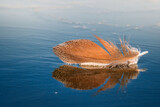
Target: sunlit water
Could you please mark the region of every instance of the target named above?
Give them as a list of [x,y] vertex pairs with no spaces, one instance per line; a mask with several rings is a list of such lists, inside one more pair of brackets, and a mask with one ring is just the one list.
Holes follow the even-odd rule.
[[[24,3],[15,5],[7,0],[0,5],[0,23],[1,21],[0,28],[0,107],[28,107],[32,106],[37,107],[43,107],[47,106],[58,107],[70,106],[77,107],[108,107],[123,106],[150,107],[154,105],[154,107],[159,107],[160,95],[160,61],[160,10],[158,5],[160,4],[158,0],[140,0],[140,3],[134,2],[126,2],[120,9],[120,6],[111,2],[107,6],[107,1],[103,4],[102,0],[100,4],[97,0],[93,3],[89,0],[85,2],[66,2],[62,0],[61,2],[50,3],[49,0],[45,5],[42,1],[36,8],[35,2],[31,2],[31,7],[26,0]],[[93,33],[106,40],[110,40],[119,45],[119,37],[126,37],[132,46],[139,48],[143,51],[149,51],[149,53],[141,57],[138,63],[138,69],[143,69],[143,72],[132,72],[100,70],[86,70],[77,65],[67,65],[60,60],[53,52],[52,47],[69,40],[78,39],[88,39],[93,41],[102,46],[99,42],[93,35]],[[139,5],[134,9],[131,4],[136,5]],[[53,8],[48,4],[53,4]],[[140,4],[144,4],[142,9]],[[5,4],[10,3],[10,6]],[[116,8],[113,8],[113,3]],[[117,0],[116,3],[120,3]]]

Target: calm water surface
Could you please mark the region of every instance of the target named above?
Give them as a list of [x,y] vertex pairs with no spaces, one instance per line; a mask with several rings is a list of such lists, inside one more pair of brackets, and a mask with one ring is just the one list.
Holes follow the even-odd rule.
[[[143,107],[150,107],[152,106],[159,107],[160,95],[160,40],[160,10],[158,5],[160,4],[157,0],[140,0],[140,3],[134,2],[130,2],[123,5],[123,7],[118,7],[115,3],[110,2],[107,9],[103,3],[96,2],[90,3],[90,0],[86,0],[86,2],[66,2],[63,0],[60,2],[55,2],[57,7],[50,8],[50,4],[54,3],[47,2],[46,4],[40,2],[37,6],[31,5],[25,0],[24,3],[19,2],[22,6],[16,5],[8,0],[0,5],[0,23],[1,21],[0,28],[0,107],[43,107],[47,106],[58,107],[70,106],[77,107],[115,107],[119,106],[126,107],[130,106]],[[117,71],[95,69],[89,70],[83,69],[77,65],[67,65],[60,60],[53,52],[52,47],[69,40],[78,39],[89,39],[101,45],[96,38],[91,35],[95,34],[104,39],[113,41],[119,43],[118,38],[125,36],[129,39],[132,46],[139,48],[143,51],[149,51],[148,54],[140,58],[137,69],[145,69],[145,72],[137,72],[134,70]],[[135,8],[132,8],[132,3],[134,7],[137,3],[139,5]],[[38,1],[31,2],[31,4],[37,3]],[[140,8],[142,3],[145,8]],[[112,8],[112,4],[114,4],[116,8]],[[68,8],[63,4],[67,4]],[[44,6],[41,9],[39,6]],[[9,3],[11,5],[5,5]]]
[[[122,86],[120,81],[121,77],[121,73],[117,73],[118,77],[114,77],[114,73],[112,78],[116,78],[116,81],[111,79],[111,83],[104,90],[100,91],[109,80],[104,73],[100,71],[96,73],[90,71],[91,77],[90,75],[82,77],[74,77],[74,75],[68,71],[68,76],[73,76],[72,80],[68,80],[68,84],[75,85],[80,85],[75,87],[67,85],[67,83],[65,85],[61,82],[65,82],[67,78],[63,77],[63,71],[65,74],[65,69],[62,69],[62,77],[58,77],[62,80],[60,81],[53,76],[54,71],[61,66],[63,67],[64,63],[55,56],[52,51],[52,47],[62,42],[72,39],[78,39],[83,38],[90,39],[100,44],[90,33],[91,32],[80,30],[76,35],[65,32],[61,32],[45,30],[37,29],[18,28],[6,27],[1,27],[0,30],[1,34],[0,43],[0,51],[1,49],[0,58],[0,86],[1,84],[0,93],[1,98],[0,105],[3,106],[65,106],[115,106],[145,106],[143,105],[149,106],[153,105],[158,106],[160,98],[160,79],[159,64],[160,55],[159,30],[155,28],[145,28],[141,30],[130,30],[123,33],[130,33],[131,37],[131,44],[141,47],[142,52],[143,51],[148,49],[149,53],[141,58],[138,65],[141,70],[145,68],[148,70],[144,72],[134,73],[129,74],[126,78],[127,84]],[[117,40],[117,36],[113,34],[104,31],[101,35],[99,31],[95,33],[99,35],[104,39],[110,38],[111,39]],[[78,78],[82,78],[75,84],[71,82],[74,81]],[[93,86],[97,81],[101,81],[97,85]],[[82,71],[75,68],[75,72]],[[84,76],[80,73],[75,75]],[[99,79],[103,78],[103,81],[99,80]],[[112,74],[109,74],[110,79]],[[84,78],[87,82],[85,84]],[[91,86],[91,88],[86,88]],[[76,67],[78,66],[72,65]]]

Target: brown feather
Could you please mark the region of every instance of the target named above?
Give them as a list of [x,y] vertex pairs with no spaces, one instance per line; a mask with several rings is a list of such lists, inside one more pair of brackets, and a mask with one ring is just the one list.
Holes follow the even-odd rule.
[[[95,43],[91,41],[86,39],[74,40],[68,41],[58,45],[57,46],[53,48],[54,53],[63,61],[67,63],[74,64],[91,63],[95,63],[110,64],[114,64],[129,63],[133,61],[131,60],[136,60],[133,58],[138,58],[139,52],[138,50],[132,50],[126,43],[126,41],[122,42],[120,39],[121,44],[122,52],[121,52],[119,48],[111,42],[110,41],[108,42],[95,35],[95,36],[102,44],[106,49],[108,51],[106,51],[98,45]],[[122,53],[123,52],[123,55]]]
[[[108,42],[95,35],[94,35],[102,44],[106,49],[110,53],[111,57],[114,57],[117,58],[117,57],[123,57],[122,53],[119,50],[112,42],[109,41],[109,43]],[[110,43],[110,44],[109,44]]]
[[92,62],[96,62],[105,63],[106,61],[106,59],[108,59],[110,55],[102,48],[100,46],[93,42],[89,40],[83,39],[79,40],[74,40],[68,41],[56,46],[56,47],[53,48],[55,54],[63,61],[69,63],[75,63]]

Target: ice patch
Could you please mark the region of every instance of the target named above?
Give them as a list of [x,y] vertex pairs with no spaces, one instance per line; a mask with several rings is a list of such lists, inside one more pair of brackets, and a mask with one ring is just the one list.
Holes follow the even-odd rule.
[[76,25],[74,26],[73,27],[73,28],[80,29],[88,29],[88,27],[84,25]]

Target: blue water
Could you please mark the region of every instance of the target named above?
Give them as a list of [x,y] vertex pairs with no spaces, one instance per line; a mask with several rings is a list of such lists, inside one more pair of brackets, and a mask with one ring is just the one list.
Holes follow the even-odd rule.
[[[23,28],[9,27],[0,27],[0,67],[0,106],[9,107],[25,106],[23,107],[34,106],[40,107],[47,106],[93,106],[97,107],[98,106],[152,106],[153,104],[158,107],[159,102],[160,98],[160,81],[159,62],[160,56],[159,29],[155,28],[144,28],[140,30],[129,30],[122,33],[126,35],[130,33],[130,41],[133,46],[140,47],[142,51],[146,50],[150,53],[140,58],[138,65],[141,69],[147,68],[147,70],[138,74],[136,79],[131,79],[129,83],[125,87],[121,89],[119,82],[112,88],[102,91],[95,95],[95,94],[104,84],[89,90],[83,90],[75,89],[71,87],[67,87],[62,83],[51,76],[54,70],[65,64],[57,57],[56,57],[52,51],[52,47],[62,42],[72,39],[77,39],[84,38],[92,40],[97,43],[100,44],[92,35],[90,32],[81,30],[76,34],[68,32],[64,32],[36,29]],[[107,31],[102,33],[97,31],[96,34],[105,39],[109,38],[110,39],[118,40],[117,36]],[[117,30],[125,30],[120,28]],[[106,82],[108,80],[106,77]]]
[[[82,1],[78,0],[74,1],[70,0],[67,1],[63,0],[60,1],[56,0],[35,0],[31,1],[25,0],[17,0],[16,2],[11,0],[7,0],[3,1],[0,1],[0,76],[0,107],[65,107],[129,107],[127,106],[134,107],[159,107],[160,95],[160,69],[159,71],[160,63],[160,0],[126,0],[120,1],[116,0],[112,1],[108,0],[93,0],[95,1],[88,0]],[[69,40],[78,39],[88,39],[93,41],[102,46],[99,42],[93,35],[94,34],[104,39],[112,41],[118,44],[119,42],[119,37],[126,37],[131,45],[141,49],[141,51],[149,51],[149,53],[141,57],[138,63],[138,69],[143,69],[143,72],[116,71],[95,69],[89,70],[84,69],[77,65],[68,65],[62,62],[53,52],[52,47]]]

